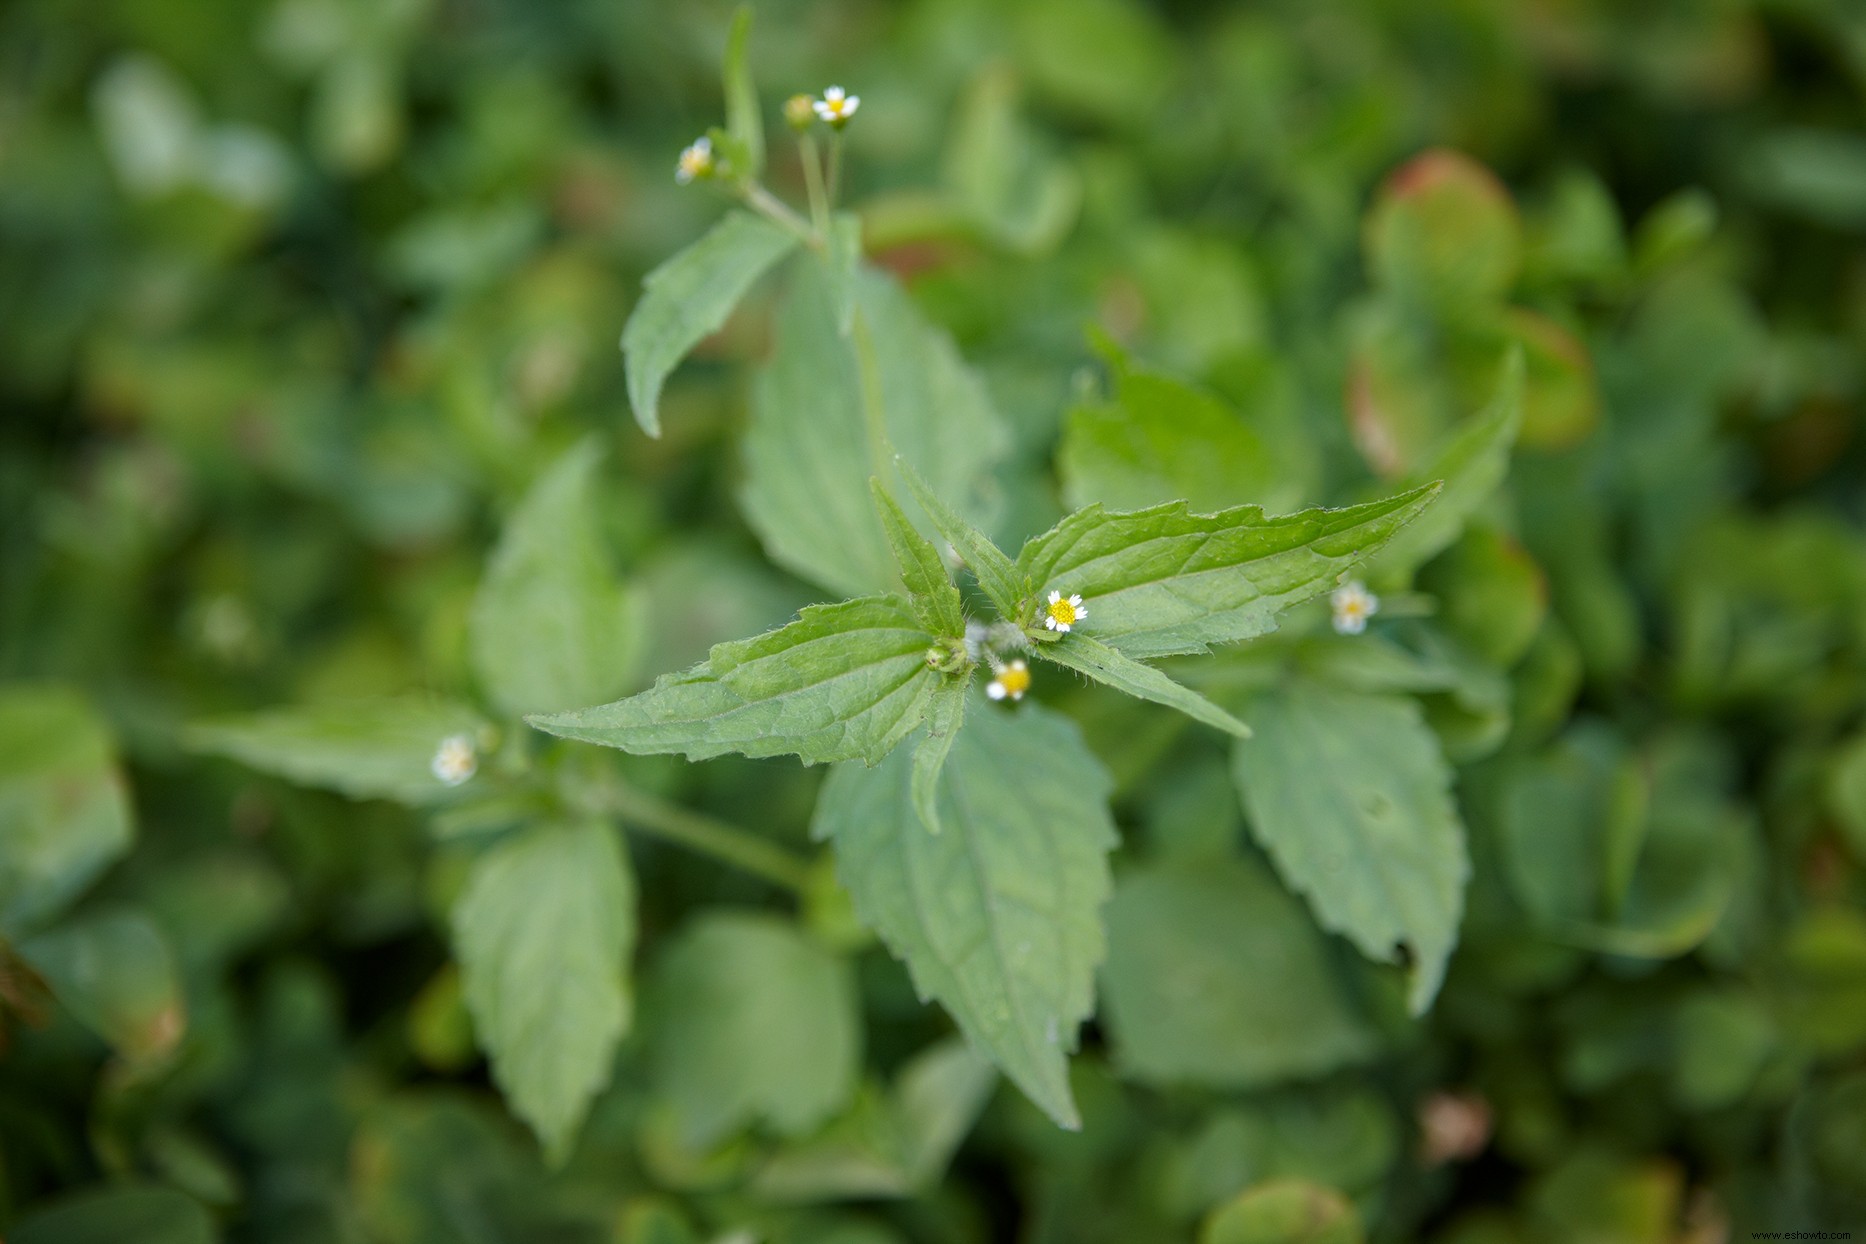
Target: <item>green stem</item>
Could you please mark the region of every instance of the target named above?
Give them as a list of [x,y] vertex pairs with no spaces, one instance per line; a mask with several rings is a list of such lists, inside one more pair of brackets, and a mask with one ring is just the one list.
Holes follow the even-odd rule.
[[852,339],[857,361],[865,429],[871,463],[871,471],[889,494],[893,494],[891,462],[878,360],[864,314],[858,305],[852,323]]
[[827,187],[827,200],[829,208],[832,212],[838,201],[844,139],[842,131],[838,129],[832,129],[828,162]]
[[827,233],[829,221],[829,201],[825,191],[820,149],[812,134],[805,132],[799,138],[800,161],[802,165],[812,216],[816,229],[821,233]]
[[772,195],[758,182],[748,182],[740,187],[740,193],[746,204],[781,226],[797,234],[806,244],[819,251],[825,250],[824,236],[790,208]]
[[621,819],[630,829],[694,850],[788,890],[801,894],[808,884],[809,870],[803,860],[735,825],[679,806],[617,781],[606,785],[601,793],[607,810]]

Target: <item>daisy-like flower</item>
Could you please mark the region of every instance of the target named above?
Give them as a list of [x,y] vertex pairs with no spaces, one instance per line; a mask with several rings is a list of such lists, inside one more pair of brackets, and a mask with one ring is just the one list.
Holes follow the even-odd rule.
[[986,689],[988,697],[997,702],[1008,698],[1014,702],[1021,700],[1031,685],[1031,675],[1024,659],[1015,659],[997,670]]
[[432,759],[430,767],[435,778],[449,786],[458,786],[472,777],[477,771],[477,752],[472,739],[467,734],[455,734],[447,737],[441,741]]
[[702,136],[682,151],[678,158],[675,176],[677,183],[684,185],[699,179],[706,179],[714,175],[717,165],[710,138]]
[[1359,580],[1351,580],[1334,591],[1330,597],[1333,627],[1338,634],[1351,635],[1364,633],[1369,618],[1379,611],[1379,600]]
[[1043,620],[1046,628],[1057,633],[1067,633],[1078,623],[1087,617],[1087,610],[1080,595],[1071,595],[1065,599],[1059,591],[1052,590],[1049,594]]
[[817,116],[835,128],[840,129],[850,120],[859,107],[861,97],[847,94],[841,86],[831,86],[825,91],[822,99],[814,101],[813,107]]

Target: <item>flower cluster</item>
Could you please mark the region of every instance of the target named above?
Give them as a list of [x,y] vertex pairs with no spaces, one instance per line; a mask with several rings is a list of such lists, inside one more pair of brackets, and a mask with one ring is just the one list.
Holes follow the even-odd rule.
[[[860,106],[860,96],[848,94],[841,86],[830,86],[820,99],[801,93],[787,99],[782,109],[786,123],[800,134],[807,130],[815,119],[819,119],[837,131],[843,130]],[[674,177],[680,185],[713,178],[721,172],[721,163],[710,138],[702,136],[680,152]]]

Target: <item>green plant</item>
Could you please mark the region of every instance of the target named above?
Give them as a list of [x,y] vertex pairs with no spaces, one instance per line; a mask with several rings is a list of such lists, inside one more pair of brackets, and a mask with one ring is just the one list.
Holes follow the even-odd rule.
[[[0,16],[14,74],[0,99],[0,275],[27,295],[1,313],[0,603],[0,1225],[11,1239],[827,1241],[1702,1241],[1752,1230],[1847,1227],[1859,1208],[1866,570],[1857,512],[1860,315],[1850,272],[1857,23],[1820,2],[1684,6],[1669,14],[1443,3],[1226,6],[927,0],[899,24],[824,29],[774,5],[759,51],[790,82],[846,73],[863,95],[792,96],[767,143],[746,12],[530,11],[290,0],[262,12],[226,0],[152,29],[127,10],[56,23],[57,4]],[[725,46],[725,122],[672,157],[718,97],[709,59]]]

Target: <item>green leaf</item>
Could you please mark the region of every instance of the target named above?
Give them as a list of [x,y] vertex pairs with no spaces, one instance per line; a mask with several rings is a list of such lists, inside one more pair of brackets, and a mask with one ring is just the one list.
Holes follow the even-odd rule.
[[761,218],[741,211],[732,211],[699,240],[657,267],[645,277],[643,294],[630,315],[620,341],[626,364],[629,399],[638,423],[649,436],[659,436],[658,400],[665,378],[694,345],[721,326],[749,287],[799,243],[796,235]]
[[1508,192],[1490,170],[1470,158],[1449,150],[1433,150],[1417,157],[1392,174],[1382,187],[1365,223],[1367,263],[1377,281],[1385,287],[1455,314],[1502,300],[1514,282],[1522,261],[1521,223]]
[[926,481],[904,459],[896,458],[896,464],[904,481],[941,536],[955,549],[982,589],[1008,620],[1017,618],[1031,597],[1028,579],[992,541],[952,510]]
[[748,44],[754,12],[749,4],[743,4],[735,11],[723,62],[723,81],[728,131],[745,154],[746,167],[734,171],[754,180],[762,173],[765,157],[763,126],[755,87],[749,67]]
[[514,1111],[534,1129],[554,1161],[567,1154],[594,1095],[609,1081],[614,1048],[629,1026],[633,1006],[627,973],[635,939],[636,886],[613,830],[600,823],[538,825],[504,840],[475,862],[452,916],[453,942],[474,1027],[491,1060],[493,1076]]
[[205,722],[192,727],[185,738],[194,750],[224,756],[296,783],[335,790],[355,798],[385,798],[411,804],[433,803],[451,797],[451,788],[432,771],[441,742],[459,735],[478,742],[486,726],[469,708],[420,696],[346,703],[315,704]]
[[933,692],[926,713],[926,732],[919,737],[913,751],[910,791],[913,804],[926,828],[935,834],[941,831],[938,809],[938,781],[962,724],[970,680],[969,673],[962,676],[947,675]]
[[1451,773],[1415,702],[1408,698],[1358,693],[1298,680],[1252,700],[1248,709],[1258,734],[1233,750],[1233,769],[1254,831],[1289,886],[1305,895],[1323,927],[1344,934],[1372,959],[1391,960],[1403,944],[1411,960],[1410,1009],[1422,1014],[1436,994],[1456,938],[1469,866],[1462,823],[1449,794]]
[[908,966],[920,995],[941,1002],[976,1048],[987,1055],[1060,1125],[1080,1126],[1068,1083],[1065,1051],[1074,1048],[1077,1026],[1092,1008],[1094,970],[1104,950],[1099,911],[1109,889],[1106,855],[1117,839],[1106,803],[1112,783],[1070,722],[1031,704],[1016,710],[975,712],[959,734],[940,780],[941,835],[926,834],[910,799],[911,764],[899,752],[872,770],[845,764],[832,772],[819,798],[813,833],[834,842],[840,876],[860,916]]
[[556,735],[639,753],[683,753],[695,761],[734,751],[756,757],[795,753],[807,764],[853,759],[875,763],[921,722],[930,692],[941,677],[927,665],[926,654],[931,641],[906,601],[894,596],[877,596],[803,609],[795,622],[761,637],[715,645],[707,661],[681,674],[664,676],[649,690],[612,704],[526,719],[535,727]]
[[76,1193],[24,1215],[7,1231],[10,1244],[215,1244],[221,1237],[207,1208],[179,1191],[149,1183],[133,1182]]
[[779,918],[762,914],[720,911],[696,917],[664,952],[656,969],[649,1054],[653,1100],[671,1112],[682,1145],[705,1151],[749,1125],[763,1125],[786,1137],[810,1132],[848,1104],[856,1090],[862,1032],[851,965]]
[[1826,784],[1826,804],[1856,860],[1866,861],[1866,732],[1844,740],[1828,761]]
[[1055,642],[1036,644],[1034,654],[1141,699],[1172,707],[1203,723],[1241,738],[1249,738],[1252,729],[1203,696],[1181,685],[1153,667],[1138,662],[1084,634],[1073,631]]
[[1360,1244],[1365,1238],[1360,1218],[1352,1203],[1335,1190],[1300,1179],[1286,1179],[1260,1184],[1242,1193],[1216,1210],[1201,1230],[1198,1244]]
[[537,482],[507,524],[476,597],[470,621],[471,652],[481,684],[498,709],[513,716],[566,709],[621,692],[635,671],[644,624],[639,598],[621,588],[605,558],[596,507],[595,472],[601,451],[592,441],[570,451]]
[[78,693],[59,687],[14,684],[0,689],[0,933],[16,935],[57,915],[112,862],[128,850],[133,834],[132,813],[108,728]]
[[961,598],[938,551],[911,523],[879,479],[870,479],[872,498],[901,578],[916,614],[927,631],[939,638],[958,638],[964,635],[965,621]]
[[361,1239],[396,1244],[432,1244],[470,1240],[498,1244],[577,1237],[577,1232],[546,1191],[546,1174],[510,1124],[483,1095],[432,1087],[387,1093],[369,1104],[353,1128],[346,1117],[337,1152],[347,1146],[354,1157],[341,1200]]
[[1132,512],[1107,512],[1099,504],[1072,514],[1025,546],[1017,564],[1035,590],[1082,594],[1093,611],[1084,631],[1124,654],[1135,658],[1205,652],[1212,644],[1247,639],[1274,629],[1276,614],[1331,587],[1342,572],[1374,552],[1429,506],[1438,490],[1429,485],[1363,505],[1270,517],[1253,505],[1200,516],[1180,502]]
[[1521,351],[1512,351],[1506,361],[1496,395],[1488,407],[1456,432],[1408,483],[1415,486],[1438,480],[1444,484],[1436,502],[1414,522],[1395,535],[1369,564],[1369,577],[1382,581],[1405,581],[1416,568],[1456,540],[1467,521],[1502,482],[1508,471],[1510,454],[1523,418],[1524,366]]
[[1364,1062],[1378,1051],[1377,1036],[1349,998],[1329,946],[1302,908],[1262,867],[1234,858],[1184,855],[1123,874],[1108,910],[1108,958],[1102,972],[1106,1020],[1112,1033],[1117,1064],[1127,1075],[1154,1085],[1193,1084],[1222,1088],[1255,1088]]
[[911,1196],[934,1188],[988,1100],[998,1078],[992,1065],[971,1051],[964,1041],[953,1037],[926,1049],[904,1066],[887,1094],[872,1085],[864,1086],[853,1107],[818,1134],[780,1149],[759,1171],[752,1186],[759,1196],[786,1202],[823,1201]]
[[1000,60],[978,73],[960,103],[942,163],[942,179],[977,232],[996,247],[1022,255],[1044,254],[1060,243],[1077,218],[1083,195],[1082,177],[1074,166],[1042,148],[1017,110],[1018,85],[1014,69]]
[[[892,453],[898,451],[971,521],[989,523],[998,507],[990,471],[1008,449],[1008,434],[979,378],[965,366],[948,335],[930,326],[894,280],[864,267],[854,276],[855,302],[863,331],[841,334],[835,282],[829,264],[812,262],[794,265],[794,280],[779,310],[772,356],[754,377],[751,415],[743,443],[746,473],[740,499],[747,519],[774,561],[831,591],[851,595],[888,589],[896,577],[887,544],[870,502],[869,478],[887,479]],[[859,356],[865,342],[873,363],[866,391]]]
[[1078,508],[1098,502],[1119,511],[1179,500],[1201,513],[1249,502],[1269,506],[1296,501],[1279,484],[1287,474],[1267,440],[1215,396],[1161,375],[1132,370],[1121,373],[1114,401],[1075,407],[1067,416],[1057,462],[1067,501]]
[[20,953],[73,1016],[131,1061],[156,1060],[173,1050],[187,1027],[186,1009],[174,954],[162,931],[141,910],[114,909],[65,921],[20,945]]

